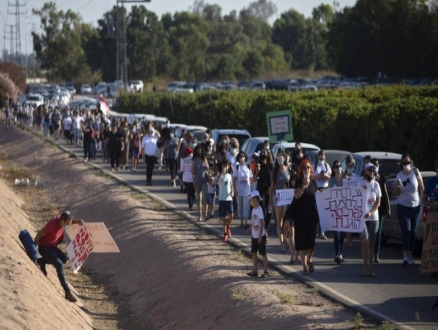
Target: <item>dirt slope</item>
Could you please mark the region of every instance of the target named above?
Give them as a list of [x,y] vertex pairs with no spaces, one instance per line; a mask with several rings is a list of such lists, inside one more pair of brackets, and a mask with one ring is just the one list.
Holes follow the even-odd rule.
[[[305,329],[324,328],[341,329],[350,328],[354,313],[335,303],[323,298],[305,286],[271,271],[273,277],[265,280],[248,278],[244,275],[250,268],[250,260],[214,236],[207,234],[141,195],[132,192],[113,180],[103,176],[78,160],[71,158],[40,138],[19,129],[5,130],[3,124],[0,128],[0,150],[21,166],[27,167],[36,173],[52,203],[59,208],[69,208],[75,218],[81,218],[87,221],[104,221],[121,250],[120,254],[92,254],[85,264],[91,273],[105,277],[114,290],[113,295],[129,305],[134,323],[125,328],[134,329],[146,329],[148,324],[157,329],[273,329]],[[63,296],[57,279],[53,277],[53,289],[42,277],[38,270],[27,262],[25,254],[17,250],[9,265],[18,261],[22,262],[19,273],[29,272],[28,277],[16,282],[23,283],[23,289],[16,295],[11,286],[3,287],[4,279],[0,285],[9,297],[20,296],[28,311],[42,300],[48,304],[52,298],[46,293],[56,290],[54,306],[69,307],[63,315],[62,324],[73,314],[83,313],[75,306],[68,305]],[[8,212],[14,202],[8,202],[0,211],[0,224],[9,218],[16,219],[18,214],[25,219],[18,207],[12,217]],[[27,312],[18,311],[16,317],[30,328],[46,328],[30,326],[37,320],[37,315],[31,320]],[[7,240],[18,235],[19,225],[10,223],[9,233],[5,236],[2,232],[0,240]],[[73,321],[76,330],[87,326],[80,314]],[[279,298],[281,294],[294,298],[294,304],[281,304]],[[42,313],[48,322],[55,322],[52,311],[48,310]],[[85,299],[87,294],[78,284],[79,297]],[[17,244],[11,240],[8,245]],[[55,325],[49,329],[59,328]]]

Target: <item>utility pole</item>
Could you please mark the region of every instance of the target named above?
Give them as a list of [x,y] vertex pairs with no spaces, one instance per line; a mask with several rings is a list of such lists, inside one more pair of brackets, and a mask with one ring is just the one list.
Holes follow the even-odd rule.
[[[14,39],[15,41],[14,34],[14,25],[5,25],[4,34],[5,32],[5,41],[8,40],[10,41],[10,47],[8,55],[9,59],[8,57],[9,62],[13,62],[14,46]],[[7,37],[6,38],[6,34],[7,32],[9,36]],[[9,31],[6,30],[8,30],[7,28],[9,27]]]
[[12,4],[8,2],[8,6],[11,7],[15,7],[15,12],[9,12],[9,8],[8,10],[8,14],[11,15],[15,15],[16,22],[15,27],[16,39],[15,37],[16,45],[16,51],[17,63],[21,66],[23,66],[21,59],[22,59],[21,45],[21,41],[20,20],[20,16],[22,15],[26,15],[28,11],[22,12],[20,12],[20,7],[25,7],[27,3],[21,4],[20,4],[19,0],[15,0],[15,5],[13,2]]
[[5,50],[6,36],[6,32],[5,21],[4,16],[2,12],[0,12],[1,18],[2,16],[3,33],[3,39],[2,56],[2,60],[4,63],[5,59]]

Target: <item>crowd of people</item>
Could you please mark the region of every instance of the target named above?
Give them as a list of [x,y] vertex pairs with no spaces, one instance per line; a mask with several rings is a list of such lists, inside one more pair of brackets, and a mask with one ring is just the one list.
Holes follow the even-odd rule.
[[[316,237],[327,239],[319,224],[315,195],[324,189],[347,186],[362,186],[367,193],[366,224],[360,236],[364,268],[360,275],[374,277],[373,263],[380,263],[380,252],[382,225],[385,216],[390,216],[389,194],[384,176],[379,175],[379,161],[368,156],[364,158],[365,165],[362,175],[353,174],[355,159],[351,156],[346,156],[346,167],[342,168],[340,159],[328,164],[323,150],[319,151],[316,162],[312,164],[303,152],[300,142],[296,143],[294,153],[280,150],[274,158],[267,140],[259,152],[249,155],[240,150],[239,140],[224,135],[217,145],[212,138],[210,128],[205,131],[203,139],[199,142],[188,130],[182,129],[180,136],[176,136],[175,131],[168,122],[162,126],[152,122],[134,120],[130,123],[127,118],[108,118],[97,109],[91,111],[67,108],[63,110],[41,106],[16,120],[29,124],[49,137],[56,139],[63,136],[67,143],[84,147],[84,162],[93,161],[99,152],[103,161],[111,163],[111,171],[129,170],[136,171],[139,159],[143,159],[146,164],[146,185],[153,186],[153,167],[164,168],[169,172],[170,186],[179,188],[181,193],[186,193],[189,211],[194,211],[195,204],[199,221],[206,221],[215,217],[214,207],[218,198],[218,211],[223,230],[222,240],[226,242],[232,235],[230,227],[233,219],[237,218],[244,229],[251,228],[254,240],[251,252],[265,255],[270,222],[274,219],[281,252],[290,254],[290,264],[302,262],[304,276],[315,270],[313,259]],[[413,246],[420,215],[420,203],[424,203],[432,212],[438,209],[438,162],[435,166],[437,177],[432,178],[424,185],[420,172],[412,166],[412,158],[405,153],[401,160],[401,168],[392,191],[393,196],[398,196],[397,211],[402,232],[403,254],[403,266],[414,265]],[[340,264],[344,262],[343,251],[345,238],[351,248],[353,243],[351,233],[334,232],[334,262]],[[290,205],[277,205],[276,190],[294,187],[294,198]],[[17,106],[15,110],[7,109],[8,119],[20,110]],[[264,276],[269,276],[265,268]],[[249,276],[255,276],[255,270]]]

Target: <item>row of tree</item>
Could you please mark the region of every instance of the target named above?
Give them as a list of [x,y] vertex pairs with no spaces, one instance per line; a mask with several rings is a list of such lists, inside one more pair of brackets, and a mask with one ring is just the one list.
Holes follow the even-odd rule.
[[41,9],[34,9],[33,13],[41,17],[42,33],[33,33],[34,48],[43,67],[47,70],[49,79],[64,79],[80,81],[115,80],[117,58],[124,56],[117,49],[117,38],[121,44],[122,29],[126,25],[127,51],[129,77],[150,82],[154,76],[170,77],[186,80],[198,80],[247,79],[261,77],[273,72],[282,72],[297,69],[334,69],[340,73],[348,75],[376,76],[378,72],[399,77],[438,76],[438,9],[426,0],[358,0],[354,7],[341,9],[336,4],[332,6],[322,4],[313,10],[312,17],[308,18],[292,9],[282,14],[271,26],[268,22],[278,9],[271,0],[257,0],[239,12],[233,11],[224,16],[219,5],[206,3],[202,0],[196,0],[189,11],[165,14],[160,18],[143,6],[132,6],[130,13],[121,7],[115,7],[98,21],[97,27],[83,23],[79,14],[71,11],[59,11],[54,2],[45,3]]

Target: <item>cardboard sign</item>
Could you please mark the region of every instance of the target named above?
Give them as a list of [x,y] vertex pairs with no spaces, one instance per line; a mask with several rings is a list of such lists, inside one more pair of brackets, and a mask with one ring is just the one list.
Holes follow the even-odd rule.
[[366,220],[364,217],[366,213],[367,193],[362,187],[336,187],[338,188],[325,189],[321,192],[315,193],[321,228],[322,231],[338,231],[359,233],[363,230]]
[[187,172],[191,172],[192,166],[192,158],[182,158],[180,161],[180,170],[182,173]]
[[279,141],[293,141],[292,120],[291,111],[287,110],[282,111],[266,113],[268,132],[269,140],[271,143],[275,143]]
[[278,189],[280,190],[276,190],[276,205],[279,206],[290,205],[294,197],[294,189]]
[[88,233],[85,227],[81,227],[79,231],[76,235],[72,237],[70,244],[67,247],[67,253],[71,263],[75,275],[79,270],[87,258],[89,254],[93,251],[93,245],[91,241],[91,237]]
[[[90,237],[91,241],[93,245],[93,253],[119,253],[120,251],[111,235],[103,222],[86,222],[84,226],[86,230]],[[78,225],[72,224],[66,231],[71,241],[83,227]]]
[[438,212],[431,212],[427,214],[425,236],[423,242],[422,259],[421,257],[420,273],[434,272],[438,272]]

